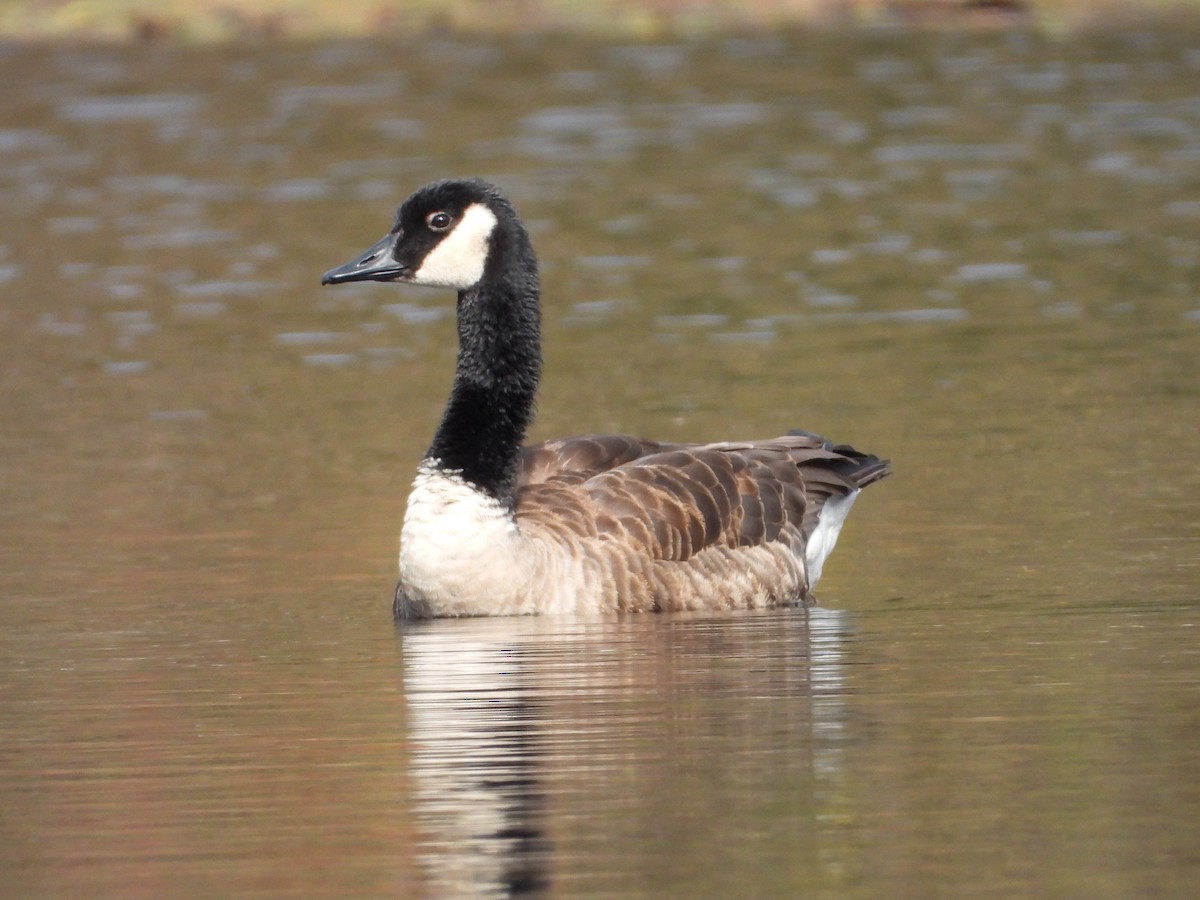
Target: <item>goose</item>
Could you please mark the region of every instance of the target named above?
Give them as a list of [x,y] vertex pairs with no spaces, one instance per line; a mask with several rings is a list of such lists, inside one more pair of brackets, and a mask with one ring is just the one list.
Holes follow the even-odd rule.
[[458,349],[454,382],[440,424],[415,476],[402,524],[394,612],[397,618],[742,609],[807,603],[858,491],[890,473],[890,462],[799,429],[772,439],[701,444],[665,443],[619,434],[584,434],[522,448],[542,370],[538,266],[528,233],[508,200],[490,183],[471,179],[434,181],[403,202],[387,235],[353,260],[323,274],[323,285],[368,281],[395,282],[455,290]]

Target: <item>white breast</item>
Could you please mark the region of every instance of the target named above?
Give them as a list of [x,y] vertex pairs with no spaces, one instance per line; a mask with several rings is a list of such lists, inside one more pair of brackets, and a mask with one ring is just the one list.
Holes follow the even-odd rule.
[[494,498],[476,489],[457,475],[442,471],[428,459],[419,469],[409,499],[401,535],[400,578],[402,591],[410,601],[427,608],[426,615],[509,615],[533,611],[523,608],[529,603],[524,542],[509,511]]

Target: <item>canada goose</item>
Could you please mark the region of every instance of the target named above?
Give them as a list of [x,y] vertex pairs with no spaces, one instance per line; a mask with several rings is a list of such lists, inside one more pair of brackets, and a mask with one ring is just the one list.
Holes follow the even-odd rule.
[[509,202],[492,186],[479,180],[445,180],[422,187],[401,205],[389,234],[357,258],[324,274],[322,284],[375,280],[457,289],[457,371],[443,417],[414,481],[402,527],[395,612],[402,617],[750,608],[807,601],[859,489],[889,474],[888,462],[800,430],[772,440],[670,445],[622,435],[584,435],[522,448],[541,372],[539,284],[535,254],[526,231]]

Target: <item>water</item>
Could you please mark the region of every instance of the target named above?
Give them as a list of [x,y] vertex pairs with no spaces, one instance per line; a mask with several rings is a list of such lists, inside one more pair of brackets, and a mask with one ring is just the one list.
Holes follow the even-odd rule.
[[[0,674],[4,765],[0,772],[0,887],[9,896],[700,896],[1190,896],[1200,875],[1200,470],[1200,250],[1194,194],[1200,133],[1200,36],[1183,30],[1048,43],[1025,35],[812,34],[621,47],[548,40],[181,47],[7,47],[1,56],[0,220]],[[450,174],[481,174],[504,185],[529,223],[543,263],[547,369],[533,437],[618,429],[674,441],[764,436],[802,426],[892,457],[897,473],[862,497],[827,568],[818,608],[729,615],[391,624],[389,605],[403,495],[448,390],[454,355],[450,297],[380,285],[321,289],[320,274],[376,239],[414,186]]]

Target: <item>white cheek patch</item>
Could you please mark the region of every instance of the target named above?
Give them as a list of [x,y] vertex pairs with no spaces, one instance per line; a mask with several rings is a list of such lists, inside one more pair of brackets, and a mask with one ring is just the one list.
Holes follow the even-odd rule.
[[478,203],[469,206],[457,224],[426,257],[409,281],[411,284],[466,290],[479,282],[483,275],[489,247],[489,239],[497,223],[496,215],[486,206]]

